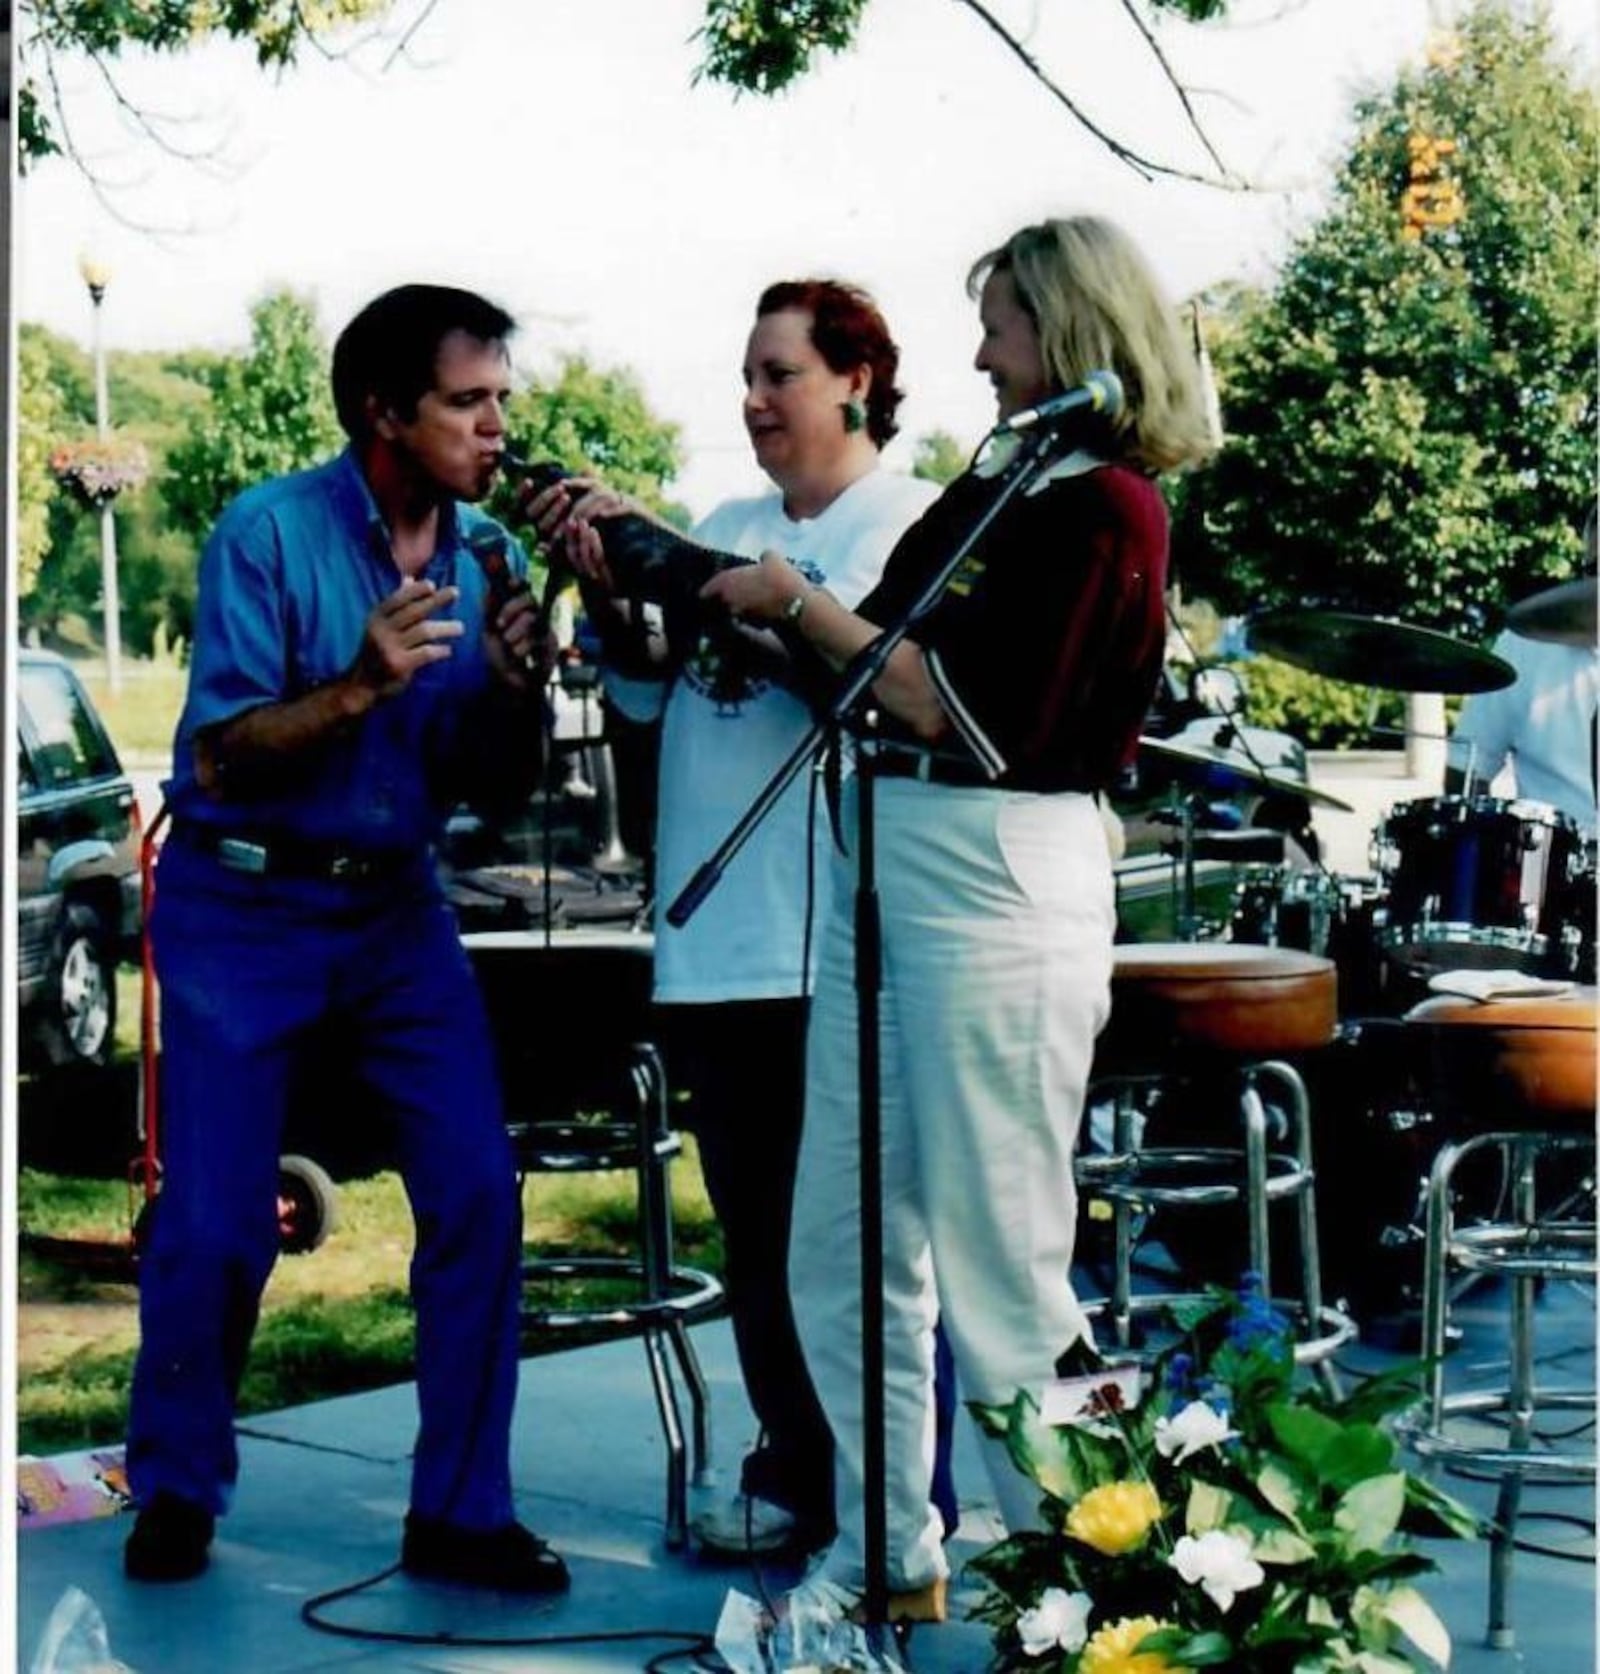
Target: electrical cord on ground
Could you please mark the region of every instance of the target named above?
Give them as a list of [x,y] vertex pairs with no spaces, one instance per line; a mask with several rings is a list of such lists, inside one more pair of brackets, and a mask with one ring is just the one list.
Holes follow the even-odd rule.
[[[303,1602],[299,1617],[306,1626],[335,1637],[375,1642],[435,1646],[529,1649],[627,1643],[681,1642],[682,1648],[669,1654],[677,1657],[696,1655],[715,1646],[704,1632],[674,1628],[645,1628],[536,1635],[478,1635],[446,1630],[428,1632],[358,1626],[329,1619],[320,1613],[325,1607],[368,1590],[402,1571],[398,1562],[366,1578],[322,1592]],[[646,1667],[657,1667],[656,1660]]]
[[[1592,1550],[1585,1551],[1548,1545],[1519,1537],[1512,1540],[1512,1547],[1519,1552],[1565,1561],[1593,1564],[1596,1556]],[[1593,1540],[1596,1530],[1595,1520],[1568,1513],[1538,1510],[1520,1513],[1520,1520],[1558,1523],[1571,1526],[1584,1532]]]

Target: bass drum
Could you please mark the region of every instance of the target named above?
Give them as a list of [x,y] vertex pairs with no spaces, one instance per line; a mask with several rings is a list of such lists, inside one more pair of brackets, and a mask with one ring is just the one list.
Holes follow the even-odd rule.
[[1341,1016],[1380,1015],[1383,1010],[1384,967],[1378,951],[1377,930],[1383,915],[1383,897],[1375,877],[1310,870],[1293,872],[1266,867],[1250,869],[1235,892],[1229,935],[1232,941],[1293,948],[1333,960],[1337,970]]
[[1574,821],[1543,803],[1448,796],[1397,804],[1378,829],[1374,855],[1388,898],[1380,939],[1387,955],[1405,970],[1421,975],[1455,968],[1494,969],[1506,967],[1541,976],[1567,976],[1578,957],[1579,929],[1573,918],[1574,883],[1582,867],[1582,845]]

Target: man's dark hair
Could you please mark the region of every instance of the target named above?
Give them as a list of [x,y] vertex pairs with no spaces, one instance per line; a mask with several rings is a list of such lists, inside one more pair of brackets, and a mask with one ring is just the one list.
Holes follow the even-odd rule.
[[483,343],[505,342],[516,330],[515,320],[501,308],[475,293],[441,285],[409,284],[394,288],[371,301],[347,324],[335,343],[332,360],[332,387],[339,421],[350,439],[361,442],[371,431],[366,406],[368,397],[375,397],[380,408],[392,409],[407,421],[415,416],[418,399],[434,386],[439,347],[449,334],[458,330]]

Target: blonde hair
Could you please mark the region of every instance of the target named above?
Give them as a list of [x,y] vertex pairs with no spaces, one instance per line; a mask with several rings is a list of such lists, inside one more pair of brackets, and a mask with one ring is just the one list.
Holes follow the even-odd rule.
[[1057,388],[1070,390],[1096,369],[1110,369],[1122,380],[1124,410],[1111,427],[1123,459],[1155,473],[1200,461],[1215,450],[1199,370],[1176,315],[1138,247],[1118,226],[1098,216],[1053,219],[1022,229],[979,259],[968,273],[967,289],[975,299],[992,273],[1010,274],[1020,303],[1036,326],[1046,371]]

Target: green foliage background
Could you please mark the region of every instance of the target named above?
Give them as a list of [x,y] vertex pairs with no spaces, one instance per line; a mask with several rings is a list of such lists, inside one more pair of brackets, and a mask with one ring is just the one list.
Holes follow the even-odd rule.
[[[1332,211],[1298,243],[1271,294],[1227,293],[1213,299],[1212,350],[1229,440],[1214,465],[1183,486],[1176,546],[1184,585],[1231,611],[1314,604],[1393,616],[1480,640],[1495,629],[1506,604],[1572,572],[1579,559],[1579,530],[1594,494],[1597,117],[1594,95],[1559,57],[1545,14],[1515,15],[1499,0],[1479,0],[1458,19],[1459,60],[1403,72],[1394,88],[1358,107],[1359,135],[1339,177]],[[1405,240],[1399,206],[1409,175],[1409,136],[1451,137],[1458,148],[1447,163],[1466,200],[1463,220]]]
[[[110,353],[107,396],[118,434],[144,442],[154,465],[149,482],[115,501],[123,639],[131,651],[143,655],[189,639],[199,551],[227,501],[254,482],[310,466],[343,446],[329,387],[329,352],[312,298],[281,289],[264,296],[250,310],[250,345],[242,352]],[[47,458],[54,444],[93,433],[93,379],[89,356],[80,346],[30,323],[19,332],[18,618],[22,633],[80,651],[98,643],[101,625],[99,520],[57,487]],[[689,514],[665,494],[683,459],[678,427],[654,415],[634,374],[572,356],[552,376],[532,379],[514,393],[508,407],[508,433],[529,456],[554,458],[574,470],[591,471],[682,525]],[[510,519],[514,501],[502,486],[490,507]]]

